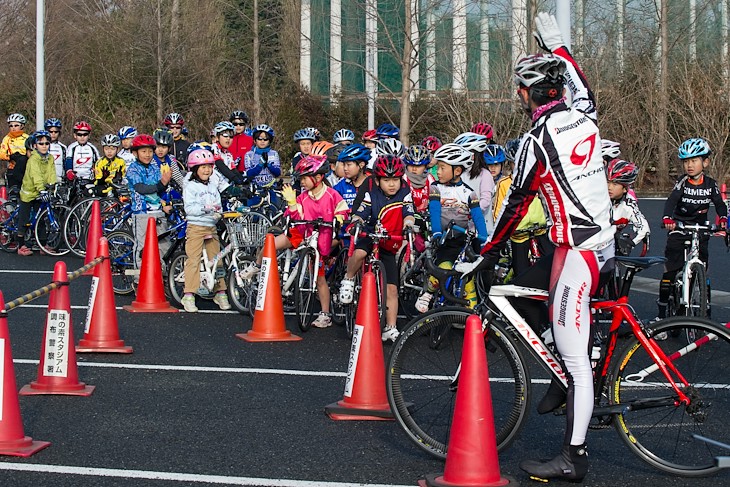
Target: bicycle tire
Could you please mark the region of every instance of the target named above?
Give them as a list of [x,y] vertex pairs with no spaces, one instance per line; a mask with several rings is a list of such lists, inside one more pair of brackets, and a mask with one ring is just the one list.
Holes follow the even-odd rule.
[[347,305],[349,307],[349,311],[345,313],[345,321],[344,323],[347,336],[350,340],[353,336],[356,317],[356,312],[358,305],[358,297],[361,291],[361,275],[358,271],[354,278],[353,299],[351,303]]
[[[399,299],[400,307],[408,321],[421,314],[415,308],[415,303],[420,295],[424,290],[424,284],[428,276],[422,263],[422,258],[419,256],[415,258],[413,264],[406,258],[406,251],[401,251],[398,258],[399,284]],[[417,286],[420,285],[420,291],[410,286]],[[414,252],[414,248],[409,251]]]
[[348,256],[348,249],[343,248],[336,256],[332,271],[329,277],[328,282],[330,290],[330,298],[332,314],[332,320],[334,324],[341,326],[345,324],[346,318],[346,313],[350,312],[350,304],[345,304],[340,302],[339,295],[340,284],[345,276],[346,272]]
[[302,332],[308,332],[314,319],[317,291],[317,269],[314,268],[315,255],[313,249],[309,249],[304,252],[299,261],[298,266],[297,277],[295,282],[294,295],[298,326]]
[[243,280],[240,286],[236,274],[240,273],[248,267],[256,263],[254,258],[239,253],[236,257],[236,261],[234,269],[229,272],[227,278],[227,283],[229,298],[231,303],[236,310],[243,315],[253,317],[255,305],[255,300],[257,292],[258,280],[254,278],[250,280]]
[[106,236],[109,246],[110,263],[112,276],[112,282],[114,293],[120,295],[128,295],[135,291],[134,277],[126,273],[127,270],[134,270],[136,266],[134,255],[135,240],[133,234],[123,231],[113,232]]
[[5,202],[0,207],[0,248],[6,252],[11,253],[17,252],[19,246],[16,238],[17,234],[17,221],[16,204],[9,202]]
[[[64,242],[68,249],[75,255],[79,257],[85,257],[86,241],[88,237],[89,224],[92,208],[93,201],[100,201],[100,208],[102,214],[111,206],[118,201],[114,198],[108,198],[90,197],[77,202],[71,208],[63,223],[63,236]],[[128,231],[131,232],[129,227]]]
[[705,318],[707,317],[707,282],[705,269],[703,264],[696,262],[690,265],[689,272],[691,276],[689,283],[689,301],[685,308],[685,312],[686,316]]
[[[440,459],[445,459],[453,414],[457,388],[453,377],[460,364],[466,319],[474,314],[470,310],[458,307],[442,307],[423,314],[409,323],[393,346],[386,370],[386,386],[389,404],[398,424],[419,448]],[[495,431],[498,450],[502,451],[513,442],[527,421],[531,396],[530,374],[523,353],[510,334],[506,333],[502,325],[493,320],[486,343]],[[432,327],[439,327],[448,324],[448,331],[434,348],[430,339]]]
[[[44,208],[38,215],[35,222],[33,233],[36,244],[41,248],[44,253],[54,256],[61,256],[71,252],[65,245],[63,234],[63,223],[70,210],[68,206],[63,204],[53,203],[51,208],[53,209],[52,218],[49,214],[49,208]],[[45,245],[42,241],[45,236]]]
[[[684,391],[693,399],[687,407],[676,400],[676,394],[654,362],[634,336],[615,359],[609,382],[609,398],[612,404],[625,405],[621,413],[614,415],[614,426],[621,439],[640,459],[658,469],[676,475],[691,477],[705,476],[720,470],[715,464],[715,457],[727,454],[726,450],[693,439],[692,433],[730,444],[730,422],[727,415],[730,410],[730,390],[727,373],[730,350],[730,330],[706,319],[691,317],[673,317],[653,324],[648,334],[653,336],[666,331],[666,340],[656,342],[690,384]],[[677,352],[688,347],[685,338],[690,330],[702,334],[712,334],[715,339],[708,336],[701,338],[694,348],[681,357]]]
[[385,268],[380,260],[375,260],[371,262],[371,269],[375,277],[376,291],[376,295],[378,303],[379,320],[381,329],[385,327],[386,323],[387,309],[387,276]]

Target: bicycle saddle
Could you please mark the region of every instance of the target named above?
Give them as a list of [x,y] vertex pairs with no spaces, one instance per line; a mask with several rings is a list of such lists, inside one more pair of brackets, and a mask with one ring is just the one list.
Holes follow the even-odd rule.
[[641,269],[646,269],[655,265],[662,264],[666,262],[666,258],[658,256],[640,257],[633,257],[617,256],[615,258],[616,262],[628,268]]

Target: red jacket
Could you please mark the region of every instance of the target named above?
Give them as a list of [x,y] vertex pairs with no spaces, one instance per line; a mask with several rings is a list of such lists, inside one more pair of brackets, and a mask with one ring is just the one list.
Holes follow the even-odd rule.
[[251,150],[254,144],[253,138],[245,133],[234,135],[232,143],[229,149],[234,159],[238,162],[238,171],[244,171],[244,155]]

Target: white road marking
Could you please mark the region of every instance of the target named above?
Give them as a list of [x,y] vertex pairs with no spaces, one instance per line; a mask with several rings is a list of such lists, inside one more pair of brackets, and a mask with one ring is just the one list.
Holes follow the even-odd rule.
[[8,463],[2,462],[0,466],[0,470],[48,473],[129,479],[133,478],[138,479],[161,480],[194,483],[204,483],[247,486],[298,487],[351,487],[355,486],[370,487],[407,487],[405,486],[393,486],[393,484],[369,484],[346,482],[335,482],[245,477],[240,477],[171,472],[161,472],[155,471],[84,467],[57,465]]

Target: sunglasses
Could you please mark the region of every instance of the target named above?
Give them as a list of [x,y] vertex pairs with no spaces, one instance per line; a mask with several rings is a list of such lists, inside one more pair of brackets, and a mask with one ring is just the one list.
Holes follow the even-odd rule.
[[268,141],[271,139],[267,138],[260,138],[260,137],[255,140],[260,141]]
[[82,137],[87,136],[89,136],[89,133],[83,132],[85,133],[80,132],[76,132],[75,135],[78,136]]
[[242,122],[233,122],[233,125],[236,126],[244,126],[245,128],[246,124]]
[[60,133],[60,130],[49,130],[49,133]]
[[182,129],[182,126],[178,125],[172,125],[168,127],[171,129]]
[[232,138],[233,136],[232,134],[228,133],[222,133],[218,135],[220,136],[218,137]]
[[43,146],[47,146],[51,144],[48,142],[37,142],[36,145]]

